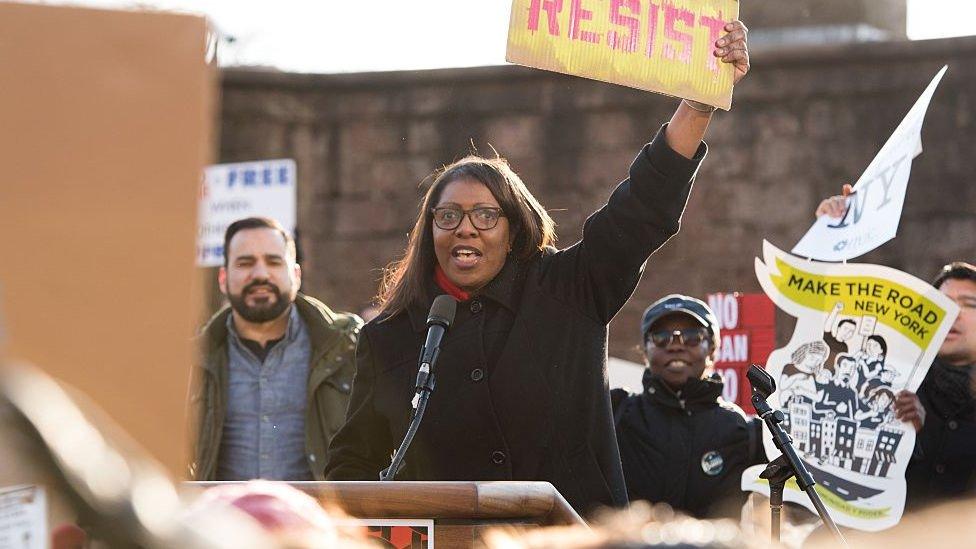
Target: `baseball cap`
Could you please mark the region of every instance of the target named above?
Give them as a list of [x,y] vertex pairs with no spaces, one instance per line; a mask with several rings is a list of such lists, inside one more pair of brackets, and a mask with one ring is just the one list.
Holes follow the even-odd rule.
[[641,322],[641,336],[644,337],[655,322],[664,316],[676,313],[682,313],[693,318],[709,330],[716,345],[720,336],[717,317],[707,304],[700,300],[689,296],[678,294],[671,294],[660,299],[652,304],[644,311]]

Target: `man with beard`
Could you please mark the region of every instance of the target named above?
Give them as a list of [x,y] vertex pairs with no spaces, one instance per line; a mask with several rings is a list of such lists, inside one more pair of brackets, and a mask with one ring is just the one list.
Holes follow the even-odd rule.
[[852,377],[856,368],[856,358],[847,354],[840,354],[836,361],[832,382],[824,385],[822,392],[822,399],[814,405],[814,411],[820,414],[825,414],[830,420],[834,417],[850,419],[854,419],[854,414],[857,409],[857,399],[856,392],[852,386]]
[[196,480],[323,480],[324,455],[332,435],[342,426],[354,374],[355,349],[362,322],[357,315],[333,312],[320,301],[300,293],[301,269],[297,263],[295,242],[277,221],[265,218],[247,218],[235,222],[227,228],[224,241],[224,265],[218,272],[219,287],[230,303],[210,319],[199,337],[200,354],[191,395],[196,424],[196,445],[189,475]]

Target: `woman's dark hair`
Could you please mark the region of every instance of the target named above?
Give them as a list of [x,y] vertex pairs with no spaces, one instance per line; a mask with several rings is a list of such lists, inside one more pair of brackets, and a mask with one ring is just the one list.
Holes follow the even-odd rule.
[[554,222],[503,157],[487,158],[471,155],[444,167],[437,175],[424,197],[403,258],[386,268],[377,300],[383,313],[393,316],[415,301],[427,301],[426,286],[433,275],[436,258],[434,252],[431,208],[437,205],[444,188],[454,181],[465,179],[475,180],[485,185],[498,202],[508,221],[510,234],[514,235],[511,254],[518,259],[526,259],[546,247],[555,244]]
[[887,345],[885,339],[879,335],[875,334],[868,337],[867,340],[876,342],[880,345],[881,349],[881,356],[887,356]]

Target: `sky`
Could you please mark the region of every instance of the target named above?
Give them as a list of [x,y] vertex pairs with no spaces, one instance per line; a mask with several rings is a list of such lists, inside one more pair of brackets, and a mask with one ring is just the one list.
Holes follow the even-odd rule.
[[[220,59],[222,65],[254,65],[271,67],[290,72],[328,73],[438,68],[503,64],[511,0],[304,0],[141,0],[64,0],[42,3],[84,5],[98,7],[149,7],[208,15],[221,36]],[[908,35],[912,40],[976,34],[976,0],[908,0]]]

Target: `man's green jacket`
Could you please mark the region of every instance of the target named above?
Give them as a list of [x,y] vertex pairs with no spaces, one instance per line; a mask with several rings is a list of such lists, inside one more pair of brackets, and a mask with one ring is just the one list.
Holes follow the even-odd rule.
[[[354,314],[334,312],[321,302],[299,293],[294,303],[306,326],[312,349],[307,391],[306,432],[306,460],[315,480],[324,480],[323,473],[326,451],[333,435],[344,423],[347,405],[355,372],[355,356],[357,341],[363,321]],[[194,368],[190,395],[191,415],[195,436],[195,442],[189,471],[192,480],[218,480],[216,474],[227,404],[228,383],[227,320],[232,311],[226,306],[208,321],[198,338],[199,359]]]

